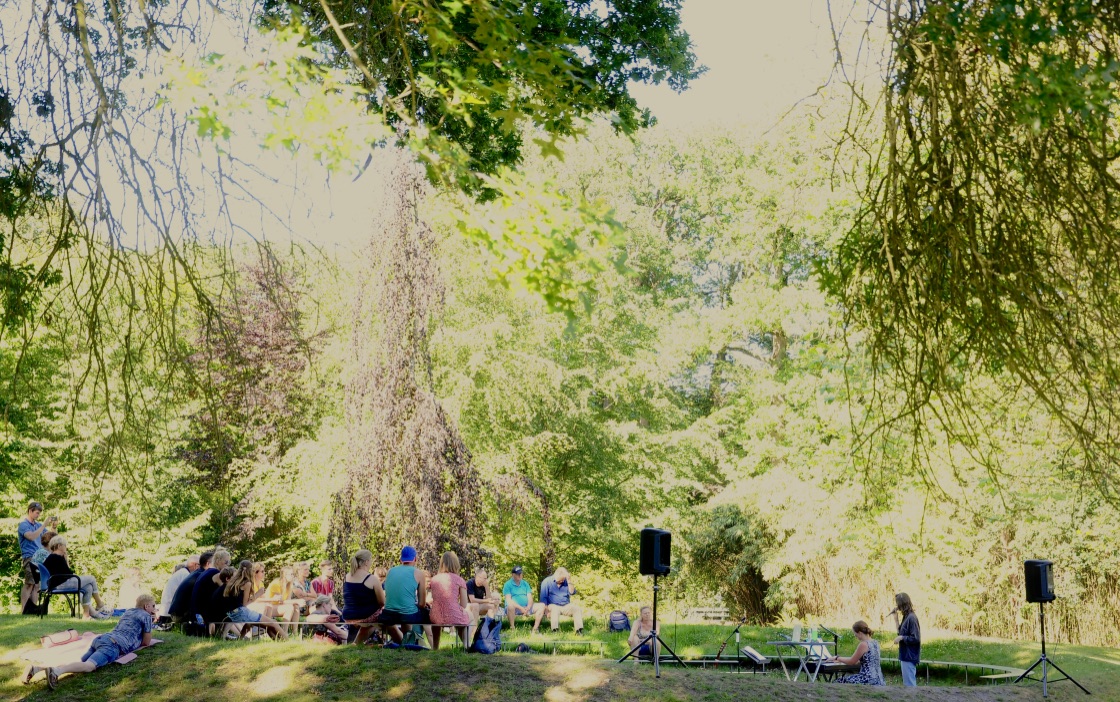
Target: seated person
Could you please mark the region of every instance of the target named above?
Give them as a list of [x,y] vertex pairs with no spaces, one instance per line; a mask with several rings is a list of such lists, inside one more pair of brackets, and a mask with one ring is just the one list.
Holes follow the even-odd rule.
[[826,659],[830,662],[838,662],[847,665],[860,665],[859,672],[838,677],[836,681],[840,683],[872,685],[880,686],[885,684],[880,663],[880,643],[873,638],[869,627],[862,619],[853,625],[852,630],[859,642],[854,653],[851,657],[845,657],[837,656]]
[[[276,620],[276,606],[270,603],[262,596],[254,600],[248,605],[249,609],[265,617]],[[265,584],[265,568],[263,563],[259,562],[253,562],[253,588],[254,592],[260,591],[263,593],[267,591]]]
[[501,595],[496,592],[488,592],[489,583],[487,571],[483,568],[477,568],[472,579],[466,582],[466,586],[469,603],[473,606],[478,617],[493,616],[499,616],[501,608]]
[[503,587],[502,592],[506,605],[505,609],[510,629],[514,628],[517,615],[530,616],[535,612],[535,605],[529,601],[532,590],[531,586],[523,578],[523,567],[515,566],[511,572],[511,578],[506,581]]
[[[144,593],[137,598],[135,608],[129,609],[123,614],[114,629],[93,639],[89,648],[78,662],[56,667],[46,667],[47,683],[51,689],[56,689],[60,675],[91,672],[137,649],[151,644],[153,624],[153,617],[157,611],[154,596]],[[31,666],[25,675],[24,681],[28,682],[43,668]]]
[[538,600],[543,606],[537,611],[532,633],[538,633],[541,620],[546,613],[550,616],[551,628],[552,633],[559,631],[559,616],[572,617],[575,634],[583,634],[582,608],[569,600],[575,594],[576,590],[566,569],[561,567],[556,570],[554,574],[542,581]]
[[[106,607],[100,595],[96,579],[90,575],[78,575],[69,567],[67,541],[63,535],[56,535],[49,543],[50,554],[44,559],[44,566],[50,575],[49,587],[67,586],[77,579],[81,593],[80,598],[86,619],[102,619],[108,616]],[[91,601],[95,602],[97,606],[96,610],[91,607]]]
[[231,554],[223,548],[217,548],[209,566],[201,575],[194,584],[189,607],[189,620],[199,624],[208,624],[215,620],[211,608],[213,592],[225,583],[221,578],[221,572],[230,566]]
[[241,625],[241,637],[250,632],[253,624],[262,625],[273,639],[286,639],[286,635],[275,621],[250,609],[249,605],[265,592],[264,588],[255,588],[254,563],[244,559],[236,570],[230,569],[223,570],[222,575],[226,575],[227,571],[231,571],[223,587],[215,592],[212,597],[214,604],[213,610],[215,615],[232,622],[232,626]]
[[466,583],[459,574],[460,563],[456,553],[449,551],[444,553],[441,559],[438,573],[430,581],[431,603],[430,620],[432,624],[432,649],[438,649],[443,626],[453,626],[463,642],[464,647],[468,647],[468,626],[478,618],[468,600]]
[[171,600],[168,613],[174,623],[189,620],[191,602],[193,594],[194,586],[208,568],[214,553],[208,551],[201,554],[199,558],[199,568],[187,576],[179,586]]
[[418,552],[411,546],[405,546],[401,553],[401,564],[393,567],[387,573],[383,587],[385,600],[385,604],[378,622],[390,625],[389,634],[393,641],[399,644],[403,641],[403,634],[396,625],[407,624],[417,624],[428,625],[430,621],[427,600],[427,576],[425,572],[414,567]]
[[[632,649],[647,637],[654,631],[653,626],[652,608],[649,606],[642,606],[639,614],[639,618],[632,629],[628,641],[628,646]],[[652,658],[654,649],[660,649],[655,638],[650,642],[644,643],[638,651],[638,656]]]
[[[343,583],[343,596],[344,606],[341,617],[349,624],[357,625],[370,624],[376,621],[385,600],[385,596],[379,578],[370,572],[373,556],[369,550],[361,549],[351,559],[351,567]],[[358,626],[355,642],[362,643],[372,634],[373,626]]]
[[40,543],[40,546],[31,557],[31,562],[37,566],[46,562],[44,561],[50,553],[49,546],[50,541],[58,532],[48,530],[43,532]]
[[295,573],[295,578],[293,586],[293,597],[301,601],[301,611],[310,611],[311,604],[318,596],[313,587],[310,578],[310,563],[307,561],[302,561],[293,566]]
[[319,564],[320,570],[320,575],[311,581],[311,586],[317,597],[319,596],[326,595],[334,601],[334,563],[328,560],[324,560]]
[[272,604],[277,617],[281,617],[286,621],[294,623],[298,622],[305,600],[297,596],[296,583],[296,574],[294,566],[284,566],[281,570],[281,575],[270,583],[265,597],[263,601]]
[[339,615],[334,612],[333,601],[329,595],[319,595],[312,603],[311,611],[308,615],[307,622],[315,624],[312,635],[319,640],[324,640],[339,644],[347,642],[348,632],[338,625]]
[[159,613],[159,618],[169,617],[172,603],[179,588],[189,576],[200,568],[201,559],[200,555],[190,555],[185,562],[177,565],[167,582],[162,592]]

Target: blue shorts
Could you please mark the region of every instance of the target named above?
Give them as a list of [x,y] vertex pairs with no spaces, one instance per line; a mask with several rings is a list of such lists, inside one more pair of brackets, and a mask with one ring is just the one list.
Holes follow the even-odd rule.
[[248,607],[243,605],[229,612],[227,615],[230,621],[236,623],[257,623],[261,621],[262,615],[249,609]]
[[112,639],[105,635],[101,635],[93,640],[90,647],[82,657],[82,662],[90,662],[94,664],[97,669],[120,658],[123,653],[119,645]]
[[378,623],[393,624],[430,624],[429,609],[420,609],[414,613],[406,614],[392,610],[384,609],[378,619]]

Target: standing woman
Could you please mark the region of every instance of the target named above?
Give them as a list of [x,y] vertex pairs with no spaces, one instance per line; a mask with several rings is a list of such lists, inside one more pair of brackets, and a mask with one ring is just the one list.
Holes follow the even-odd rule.
[[361,549],[351,559],[351,568],[343,583],[343,602],[342,619],[357,629],[355,643],[361,644],[371,635],[373,626],[382,610],[386,598],[379,578],[370,572],[373,556],[369,550]]
[[[920,661],[920,627],[909,595],[905,593],[899,593],[895,595],[896,608],[890,613],[893,615],[898,635],[893,641],[899,645],[899,659],[904,686],[916,686],[916,678],[917,666]],[[898,617],[902,614],[901,623]]]
[[880,686],[885,685],[881,669],[880,647],[879,642],[872,637],[872,632],[869,627],[864,621],[860,620],[853,625],[852,630],[859,642],[856,649],[851,657],[836,656],[828,660],[849,665],[859,664],[859,672],[837,678],[837,682],[842,683]]

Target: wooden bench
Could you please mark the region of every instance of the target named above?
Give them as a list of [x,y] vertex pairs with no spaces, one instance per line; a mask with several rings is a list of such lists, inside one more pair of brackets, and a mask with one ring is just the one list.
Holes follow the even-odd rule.
[[562,640],[550,641],[546,640],[513,642],[503,642],[502,647],[502,651],[515,651],[521,644],[525,644],[532,650],[537,651],[538,645],[542,650],[538,651],[542,653],[548,652],[555,655],[558,649],[562,647],[582,647],[591,652],[598,646],[600,656],[604,656],[604,642],[592,639],[582,639],[580,640]]
[[729,610],[725,607],[710,607],[708,608],[693,608],[689,610],[686,616],[689,618],[699,618],[705,620],[726,621],[729,617]]
[[[976,663],[953,661],[927,660],[923,659],[918,664],[926,666],[926,679],[928,685],[929,679],[929,666],[943,666],[947,668],[957,667],[965,670],[965,683],[968,684],[970,670],[980,670],[979,679],[988,681],[993,684],[1002,680],[1017,678],[1026,670],[1017,668],[984,663]],[[880,661],[897,663],[899,659],[883,657]],[[990,674],[983,674],[989,670],[994,672]]]

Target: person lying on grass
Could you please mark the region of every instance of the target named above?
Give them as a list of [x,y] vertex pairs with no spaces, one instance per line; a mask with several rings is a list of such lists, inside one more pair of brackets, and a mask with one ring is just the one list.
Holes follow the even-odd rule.
[[136,608],[129,609],[123,614],[114,629],[93,639],[89,648],[82,657],[81,661],[55,667],[30,666],[23,679],[24,684],[28,684],[39,672],[45,670],[49,687],[55,690],[60,676],[66,674],[89,673],[112,662],[125,655],[142,647],[151,645],[153,624],[153,617],[156,613],[155,597],[145,592],[136,598]]

